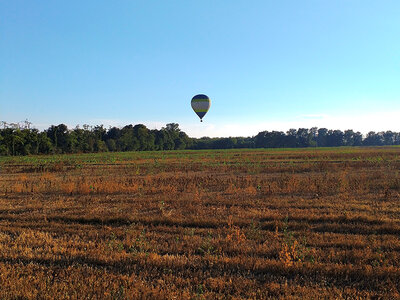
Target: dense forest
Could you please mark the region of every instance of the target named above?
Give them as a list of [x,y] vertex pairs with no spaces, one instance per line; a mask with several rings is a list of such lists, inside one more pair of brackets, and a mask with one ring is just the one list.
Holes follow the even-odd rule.
[[354,146],[400,145],[400,133],[390,131],[382,132],[370,132],[364,137],[360,132],[335,130],[314,127],[310,129],[303,128],[297,129],[291,129],[285,133],[280,131],[263,131],[253,137],[201,138],[191,138],[184,132],[179,129],[179,124],[171,123],[158,130],[150,130],[144,124],[128,125],[122,128],[112,127],[106,129],[102,125],[93,127],[86,125],[72,129],[63,124],[52,126],[43,131],[35,129],[16,127],[6,127],[0,130],[0,156],[15,155],[73,153],[88,153],[95,152],[173,150],[194,149],[221,149],[244,148],[278,148]]

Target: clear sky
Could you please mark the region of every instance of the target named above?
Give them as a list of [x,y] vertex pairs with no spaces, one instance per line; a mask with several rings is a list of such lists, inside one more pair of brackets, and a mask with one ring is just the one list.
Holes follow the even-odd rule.
[[[42,0],[34,1],[0,0],[0,120],[10,122],[28,120],[41,130],[52,124],[64,123],[71,127],[86,124],[122,125],[143,123],[152,130],[171,122],[179,123],[181,129],[191,136],[252,136],[263,130],[286,130],[293,128],[317,126],[344,130],[349,128],[363,132],[386,130],[400,131],[400,1],[353,0],[277,1],[258,0],[244,1],[240,0],[122,1],[66,1]],[[210,110],[201,124],[190,106],[190,99],[197,93],[207,94],[213,100]]]

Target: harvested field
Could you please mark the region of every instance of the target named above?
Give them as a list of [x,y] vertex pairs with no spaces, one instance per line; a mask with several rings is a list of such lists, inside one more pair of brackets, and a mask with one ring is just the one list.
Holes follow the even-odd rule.
[[138,152],[52,156],[0,157],[0,298],[95,299],[211,299],[320,298],[400,298],[400,147],[377,147],[373,148],[339,148],[209,151]]

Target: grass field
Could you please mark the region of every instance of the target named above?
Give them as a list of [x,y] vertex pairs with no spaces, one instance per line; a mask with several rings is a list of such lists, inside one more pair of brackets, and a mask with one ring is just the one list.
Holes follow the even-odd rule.
[[0,298],[97,299],[198,299],[331,298],[400,298],[400,147],[382,147],[377,148],[338,148],[208,151],[141,152],[0,158]]

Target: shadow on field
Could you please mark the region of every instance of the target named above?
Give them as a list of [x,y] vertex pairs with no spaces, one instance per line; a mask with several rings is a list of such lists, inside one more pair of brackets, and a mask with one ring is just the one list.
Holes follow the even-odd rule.
[[115,274],[136,275],[145,274],[148,280],[156,280],[164,275],[168,275],[172,272],[183,278],[189,279],[193,277],[193,272],[195,272],[199,278],[206,279],[211,277],[230,276],[237,276],[238,274],[257,281],[262,284],[270,282],[277,282],[286,283],[290,282],[306,286],[313,283],[315,284],[323,281],[327,286],[346,287],[351,285],[359,290],[381,290],[385,288],[382,282],[400,288],[400,271],[396,268],[380,268],[373,270],[363,267],[365,266],[342,265],[300,264],[291,267],[287,267],[280,263],[274,260],[267,260],[264,265],[253,267],[246,266],[246,262],[240,262],[236,261],[226,262],[219,261],[211,265],[199,264],[199,260],[190,261],[186,264],[180,265],[163,264],[159,259],[153,260],[151,258],[135,258],[125,259],[111,262],[107,262],[83,256],[77,256],[70,259],[67,258],[54,260],[50,259],[20,258],[0,258],[0,263],[4,263],[10,265],[35,265],[56,270],[67,269],[70,267],[83,268],[87,267],[106,270]]
[[[370,234],[393,235],[400,235],[400,225],[395,222],[388,222],[381,220],[377,220],[359,217],[353,218],[341,217],[313,218],[289,217],[288,227],[292,230],[297,231],[307,231],[323,233],[324,232],[330,233],[353,234],[370,235]],[[266,230],[273,230],[273,227],[277,220],[273,218],[262,218],[260,222],[265,224],[261,227]]]

